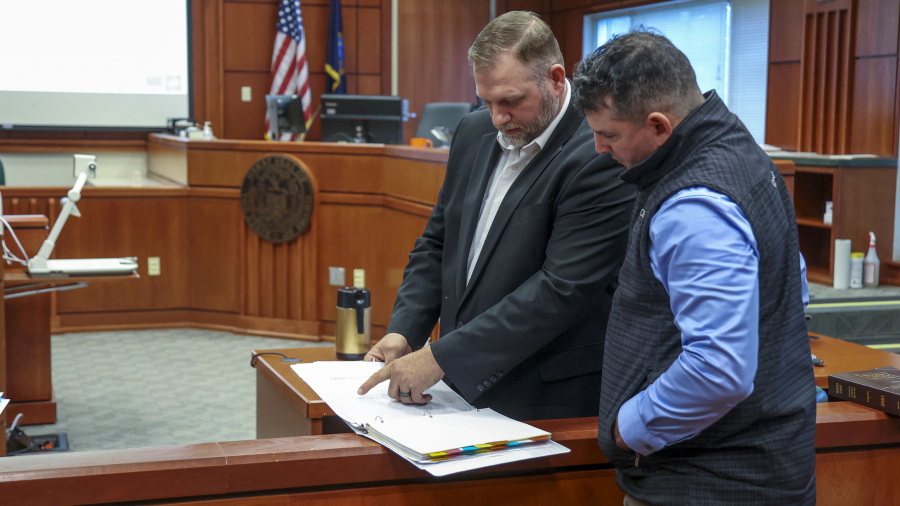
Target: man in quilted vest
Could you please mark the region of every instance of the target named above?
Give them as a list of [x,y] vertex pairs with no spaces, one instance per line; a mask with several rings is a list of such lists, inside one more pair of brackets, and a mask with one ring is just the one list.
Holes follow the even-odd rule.
[[625,260],[610,316],[602,372],[598,441],[605,455],[616,466],[618,484],[626,494],[625,505],[815,504],[814,463],[815,387],[804,315],[805,277],[792,202],[780,174],[743,125],[712,90],[702,95],[689,60],[666,37],[640,29],[613,39],[580,62],[574,75],[575,106],[586,114],[599,153],[608,153],[627,168],[620,177],[638,187]]

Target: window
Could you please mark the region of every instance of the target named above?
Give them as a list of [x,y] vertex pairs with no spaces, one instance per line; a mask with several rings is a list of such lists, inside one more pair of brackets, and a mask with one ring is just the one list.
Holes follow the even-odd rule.
[[597,13],[585,17],[583,54],[587,55],[615,35],[625,33],[633,27],[642,26],[655,29],[670,39],[690,60],[697,76],[698,84],[703,92],[714,89],[733,112],[744,122],[757,142],[763,143],[765,135],[765,117],[767,72],[769,0],[681,0],[642,7]]

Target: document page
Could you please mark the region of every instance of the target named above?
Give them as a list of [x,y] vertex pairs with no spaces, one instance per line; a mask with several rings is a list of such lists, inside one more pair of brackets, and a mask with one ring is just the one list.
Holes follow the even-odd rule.
[[347,361],[321,361],[307,364],[296,364],[291,366],[301,379],[309,385],[336,414],[356,428],[362,427],[366,424],[406,417],[433,416],[475,410],[463,398],[441,381],[425,392],[434,397],[427,405],[407,405],[388,397],[389,380],[378,384],[365,395],[358,395],[356,390],[372,375],[383,367],[385,363],[377,362]]
[[[475,424],[455,423],[450,431],[436,423],[443,415],[473,413],[480,423],[521,424],[512,420],[494,420],[503,416],[488,410],[478,411],[444,383],[440,382],[426,392],[434,397],[428,404],[421,406],[404,404],[387,396],[388,381],[382,382],[362,397],[356,393],[360,385],[373,374],[383,367],[384,363],[355,361],[349,362],[324,361],[290,366],[298,376],[311,387],[330,408],[359,434],[380,443],[417,467],[435,476],[439,476],[511,462],[569,452],[567,448],[550,440],[537,443],[506,447],[500,450],[464,455],[454,455],[445,460],[421,460],[422,455],[411,454],[409,448],[398,441],[367,430],[367,426],[385,427],[401,420],[404,426],[398,435],[396,430],[386,429],[401,441],[407,434],[417,441],[431,437],[440,442],[436,447],[445,448],[446,444],[456,445],[462,443],[454,437],[452,442],[443,439],[456,431],[470,435]],[[508,433],[514,436],[532,437],[537,434]],[[547,434],[535,428],[541,435]]]
[[419,455],[442,453],[449,455],[454,452],[461,453],[469,447],[478,445],[482,447],[503,446],[511,442],[526,440],[537,440],[549,438],[550,433],[499,414],[490,409],[482,409],[475,411],[452,414],[439,417],[427,417],[421,420],[408,418],[393,420],[372,424],[370,429],[393,441],[402,442],[403,446]]

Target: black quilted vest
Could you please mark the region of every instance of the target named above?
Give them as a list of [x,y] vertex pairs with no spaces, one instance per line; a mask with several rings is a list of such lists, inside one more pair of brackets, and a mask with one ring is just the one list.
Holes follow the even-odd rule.
[[[638,187],[627,253],[620,274],[607,333],[601,387],[599,442],[604,453],[616,467],[619,486],[632,497],[655,504],[815,504],[814,464],[815,386],[802,302],[796,222],[792,202],[781,175],[738,118],[730,112],[714,92],[708,92],[706,101],[676,128],[671,138],[645,161],[620,176]],[[714,424],[693,437],[636,460],[636,454],[616,447],[611,431],[620,406],[659,377],[682,351],[679,329],[675,326],[670,300],[662,284],[654,277],[649,260],[649,222],[662,203],[680,190],[692,187],[706,187],[730,197],[742,210],[751,224],[759,252],[760,315],[758,368],[752,394]]]

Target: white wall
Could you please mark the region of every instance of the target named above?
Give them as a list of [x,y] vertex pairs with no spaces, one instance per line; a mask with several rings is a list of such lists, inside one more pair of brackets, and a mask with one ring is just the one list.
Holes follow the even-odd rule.
[[[0,160],[5,168],[6,186],[49,186],[69,187],[76,181],[73,172],[73,153],[4,153],[0,152]],[[96,180],[88,183],[99,183],[105,181],[125,181],[130,182],[138,175],[143,182],[147,173],[147,155],[144,151],[110,152],[105,151],[97,152],[86,150],[77,152],[96,156],[98,166]]]

